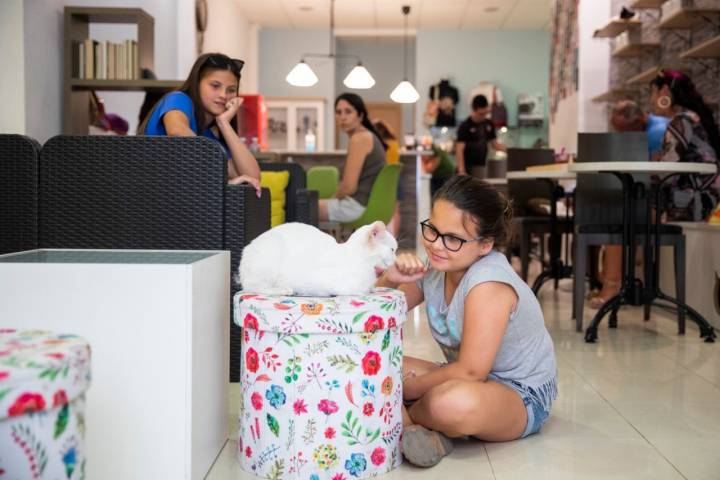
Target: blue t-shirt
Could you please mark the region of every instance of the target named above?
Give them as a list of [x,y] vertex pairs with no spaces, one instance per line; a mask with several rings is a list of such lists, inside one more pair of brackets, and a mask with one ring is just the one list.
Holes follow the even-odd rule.
[[200,134],[198,128],[194,113],[194,106],[190,97],[185,93],[176,91],[165,95],[159,102],[148,121],[145,130],[145,135],[167,135],[166,129],[163,123],[163,118],[165,114],[173,110],[177,110],[185,114],[189,121],[189,126],[196,134],[209,138],[218,142],[224,150],[227,157],[230,158],[230,153],[226,144],[222,139],[217,137],[209,127]]
[[646,133],[647,134],[649,154],[651,156],[662,148],[664,136],[668,125],[669,119],[665,117],[648,114]]

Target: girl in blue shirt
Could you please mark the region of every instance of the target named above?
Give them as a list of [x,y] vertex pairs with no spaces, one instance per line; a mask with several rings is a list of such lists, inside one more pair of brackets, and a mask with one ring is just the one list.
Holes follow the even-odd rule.
[[242,98],[238,97],[240,74],[244,62],[218,53],[209,53],[199,56],[194,64],[188,77],[179,90],[167,94],[158,102],[138,128],[138,134],[150,135],[193,136],[201,135],[216,141],[221,145],[228,158],[228,175],[230,184],[249,183],[260,193],[260,169],[256,160],[240,139],[233,124],[237,113],[242,103]]

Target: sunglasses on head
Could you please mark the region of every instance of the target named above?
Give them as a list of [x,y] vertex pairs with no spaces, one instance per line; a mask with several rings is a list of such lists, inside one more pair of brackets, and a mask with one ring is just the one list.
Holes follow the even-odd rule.
[[230,69],[234,73],[239,76],[240,76],[243,67],[245,62],[239,59],[232,59],[228,57],[216,55],[212,55],[206,58],[205,64],[210,65],[217,68],[224,69]]

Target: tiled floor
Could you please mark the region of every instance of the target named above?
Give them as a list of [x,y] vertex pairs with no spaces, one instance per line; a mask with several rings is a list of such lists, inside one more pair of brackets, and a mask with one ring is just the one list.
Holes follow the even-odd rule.
[[[389,480],[411,479],[496,479],[501,480],[578,479],[671,479],[720,480],[720,343],[706,344],[699,339],[694,325],[689,325],[687,336],[677,336],[675,322],[665,314],[654,313],[651,322],[643,322],[638,308],[621,310],[619,329],[610,331],[603,323],[597,344],[586,344],[570,320],[570,294],[566,283],[555,293],[548,283],[540,294],[547,325],[554,339],[559,368],[559,396],[551,415],[541,433],[520,441],[505,443],[457,442],[455,451],[437,466],[426,471],[405,465],[385,477]],[[405,328],[405,354],[431,359],[441,359],[441,354],[430,337],[423,312],[412,312]],[[207,478],[213,480],[257,478],[240,470],[234,458],[234,440],[229,440]],[[235,423],[240,389],[234,383],[231,395],[231,421]],[[593,313],[587,311],[586,323]]]

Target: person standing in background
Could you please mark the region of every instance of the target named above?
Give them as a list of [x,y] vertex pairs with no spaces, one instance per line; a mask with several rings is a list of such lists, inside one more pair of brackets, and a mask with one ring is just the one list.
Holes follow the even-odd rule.
[[507,152],[507,147],[497,140],[495,129],[488,117],[490,110],[487,98],[483,95],[477,95],[472,102],[472,111],[469,117],[458,128],[455,150],[458,175],[469,174],[479,178],[485,178],[487,156],[489,143],[496,150]]

